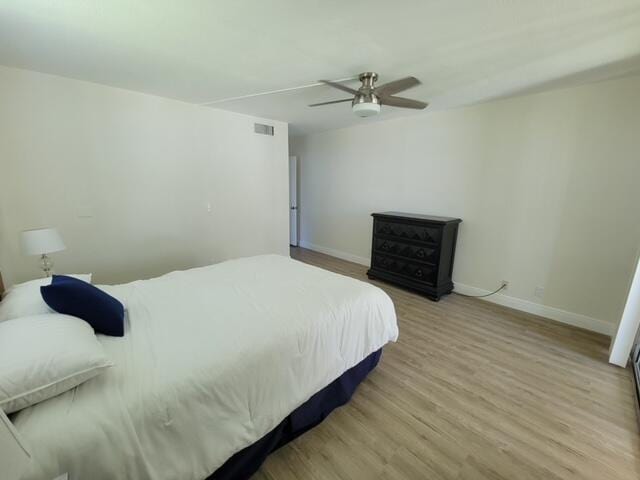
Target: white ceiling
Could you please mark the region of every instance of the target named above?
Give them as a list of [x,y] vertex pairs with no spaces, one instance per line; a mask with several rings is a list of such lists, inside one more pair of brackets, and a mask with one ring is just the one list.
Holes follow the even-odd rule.
[[[381,83],[412,74],[424,83],[403,95],[431,102],[430,110],[449,108],[515,94],[640,73],[640,0],[383,0],[193,0],[185,1],[83,0],[1,0],[0,5],[0,63],[203,104],[227,98],[315,83],[319,79],[345,78],[370,69],[379,73]],[[220,108],[291,122],[293,133],[318,131],[386,118],[411,115],[414,111],[384,107],[379,118],[363,120],[351,115],[349,103],[310,109],[306,104],[345,97],[343,93],[323,85],[284,93],[211,104]]]

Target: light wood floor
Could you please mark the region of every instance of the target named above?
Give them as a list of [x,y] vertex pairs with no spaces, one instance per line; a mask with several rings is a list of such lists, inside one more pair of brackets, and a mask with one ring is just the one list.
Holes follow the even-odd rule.
[[[540,479],[640,479],[640,445],[630,371],[607,364],[608,338],[478,300],[451,295],[437,303],[375,281],[392,297],[399,317],[400,341],[385,348],[380,365],[360,386],[349,404],[333,412],[322,424],[270,456],[254,480],[395,479],[517,480]],[[365,267],[307,250],[292,249],[293,258],[366,281]]]

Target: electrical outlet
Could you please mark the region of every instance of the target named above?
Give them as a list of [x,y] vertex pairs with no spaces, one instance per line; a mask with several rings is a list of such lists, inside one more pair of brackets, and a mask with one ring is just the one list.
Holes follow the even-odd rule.
[[503,287],[503,290],[507,290],[509,286],[509,281],[507,280],[502,280],[501,286]]
[[544,295],[544,288],[540,286],[537,286],[534,291],[534,293],[535,297],[540,298],[542,299]]

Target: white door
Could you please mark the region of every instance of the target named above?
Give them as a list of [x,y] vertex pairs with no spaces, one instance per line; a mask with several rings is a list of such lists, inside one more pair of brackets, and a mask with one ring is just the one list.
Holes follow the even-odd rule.
[[289,194],[290,202],[289,200],[290,208],[290,245],[294,246],[298,246],[298,207],[297,200],[298,196],[297,189],[297,156],[289,156]]

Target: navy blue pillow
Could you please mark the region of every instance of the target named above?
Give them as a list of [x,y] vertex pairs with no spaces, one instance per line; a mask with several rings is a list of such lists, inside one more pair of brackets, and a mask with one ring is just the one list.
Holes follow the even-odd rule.
[[40,288],[42,297],[49,307],[59,313],[73,316],[83,319],[92,326],[97,333],[113,336],[124,336],[124,307],[118,300],[87,282],[71,277],[59,275],[54,275],[51,284]]

